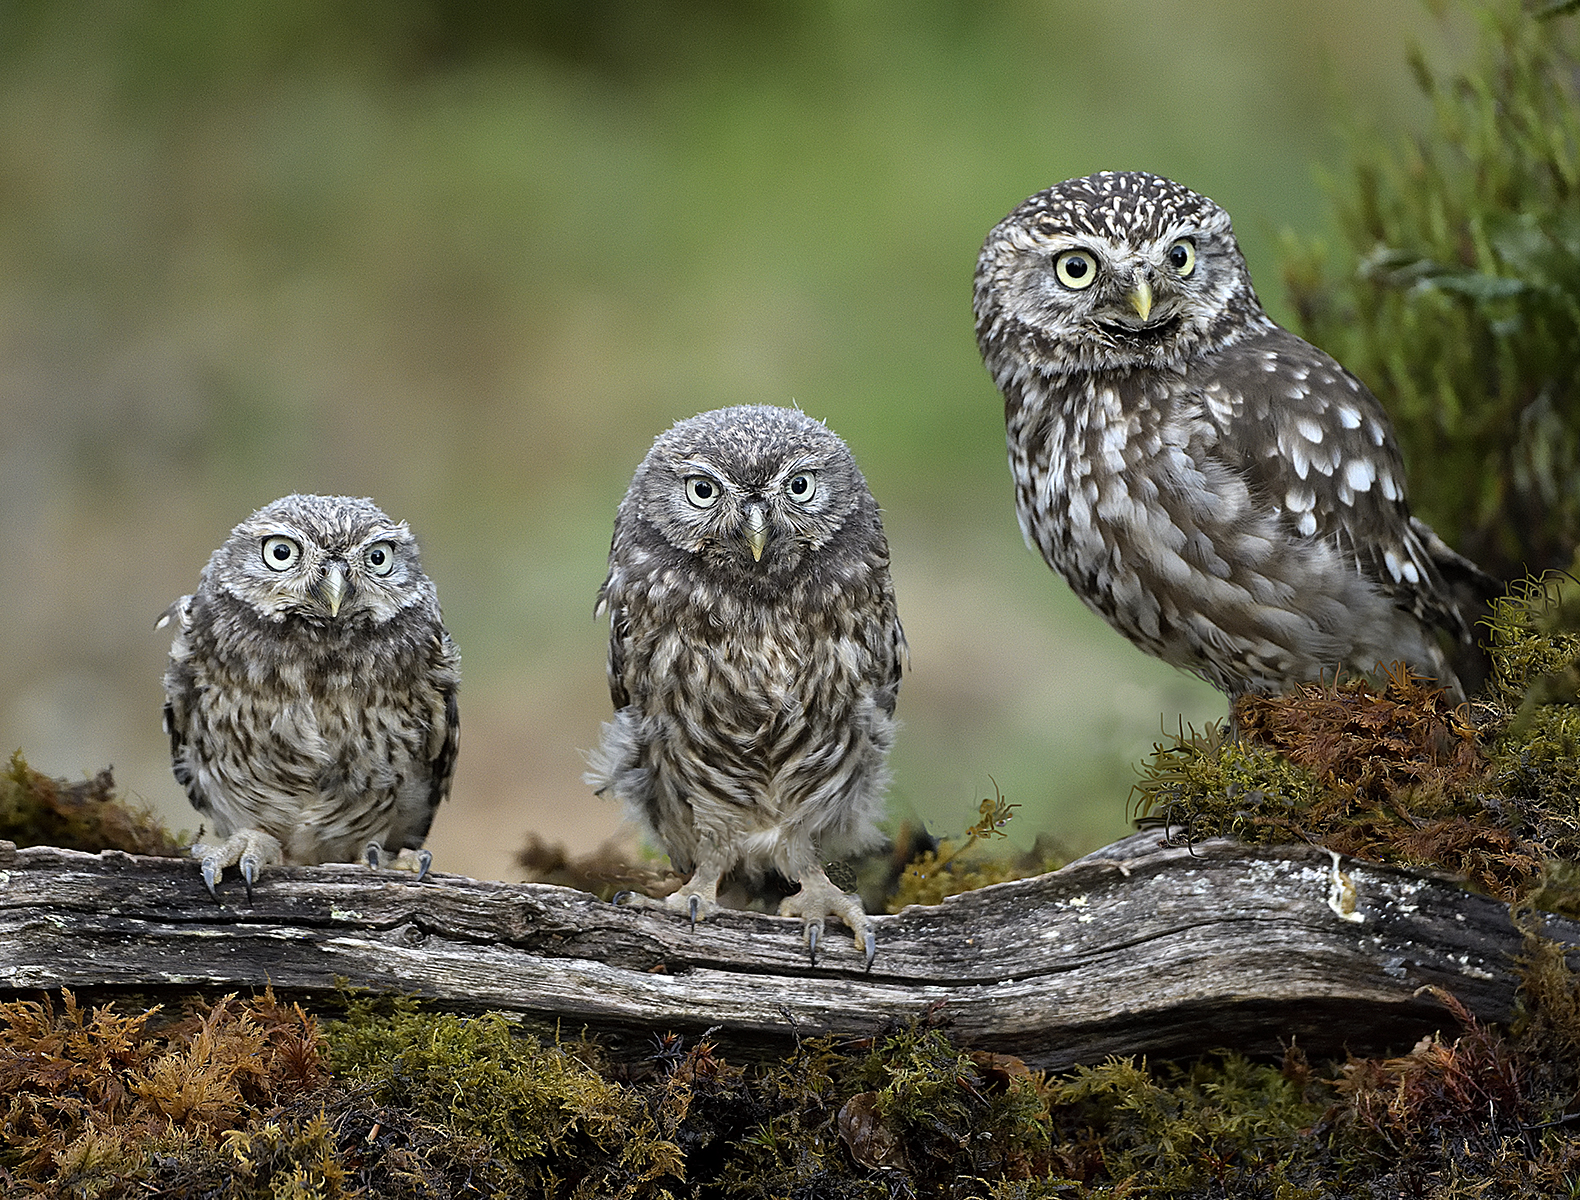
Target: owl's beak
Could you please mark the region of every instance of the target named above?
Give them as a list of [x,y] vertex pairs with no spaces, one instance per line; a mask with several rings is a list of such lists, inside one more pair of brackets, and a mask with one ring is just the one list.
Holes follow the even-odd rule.
[[1131,306],[1143,322],[1147,320],[1153,305],[1153,294],[1149,283],[1144,276],[1138,276],[1134,286],[1129,292],[1126,297]]
[[769,535],[767,513],[761,504],[753,503],[746,507],[744,524],[746,541],[752,552],[754,561],[760,561]]
[[333,558],[325,568],[324,574],[316,584],[310,589],[314,595],[329,611],[332,617],[336,617],[350,589],[347,577],[345,564]]

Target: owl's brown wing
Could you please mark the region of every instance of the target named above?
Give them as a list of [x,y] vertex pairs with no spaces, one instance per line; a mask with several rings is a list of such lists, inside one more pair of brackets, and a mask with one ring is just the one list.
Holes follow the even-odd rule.
[[599,590],[594,611],[595,619],[607,612],[612,620],[606,668],[613,709],[618,712],[630,704],[630,696],[624,682],[626,663],[626,649],[630,635],[629,621],[621,595],[621,581],[624,573],[612,564],[610,572]]
[[169,664],[163,680],[166,699],[163,709],[163,728],[169,740],[173,772],[194,808],[205,817],[213,815],[207,798],[198,784],[190,762],[189,742],[193,705],[197,684],[188,657],[186,640],[191,628],[193,595],[185,595],[173,602],[158,619],[155,628],[159,629],[174,623],[176,631]]
[[441,629],[438,636],[440,647],[440,660],[434,673],[441,681],[438,685],[439,718],[433,731],[436,736],[431,739],[431,773],[429,811],[430,815],[449,794],[454,773],[459,741],[458,677],[459,654],[449,634]]
[[1486,596],[1494,582],[1443,543],[1425,524],[1411,517],[1406,496],[1405,471],[1386,412],[1364,384],[1325,353],[1284,329],[1276,329],[1243,340],[1213,356],[1211,380],[1200,385],[1207,416],[1219,430],[1221,451],[1282,518],[1291,536],[1330,539],[1346,562],[1421,619],[1467,641],[1471,630],[1445,576],[1473,579]]

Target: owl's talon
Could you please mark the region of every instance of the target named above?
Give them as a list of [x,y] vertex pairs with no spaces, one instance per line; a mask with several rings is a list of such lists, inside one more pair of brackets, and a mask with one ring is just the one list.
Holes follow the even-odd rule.
[[258,877],[260,866],[259,857],[254,853],[249,851],[240,857],[238,865],[243,878],[249,903],[251,903],[253,896],[253,886]]
[[864,970],[870,970],[876,955],[876,942],[874,930],[869,929],[864,932]]
[[220,872],[217,860],[211,857],[203,860],[201,864],[202,876],[206,886],[212,897],[217,901],[219,900],[216,889],[216,885]]
[[432,861],[432,852],[424,848],[419,850],[416,855],[417,867],[417,875],[416,882],[422,882],[429,871]]
[[367,865],[370,869],[379,869],[383,848],[377,840],[368,842],[364,850],[364,858]]
[[694,932],[697,925],[701,903],[700,897],[696,894],[689,895],[688,905],[688,909],[691,931]]
[[811,965],[815,966],[817,959],[817,951],[823,927],[821,921],[807,922],[805,934]]
[[624,906],[633,898],[634,894],[632,890],[626,889],[615,892],[611,899],[611,903],[615,905]]

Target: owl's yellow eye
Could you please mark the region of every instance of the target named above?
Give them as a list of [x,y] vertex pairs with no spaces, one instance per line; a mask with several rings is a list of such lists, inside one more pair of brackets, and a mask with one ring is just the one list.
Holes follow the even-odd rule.
[[1081,290],[1091,285],[1095,280],[1097,273],[1097,264],[1095,258],[1089,251],[1076,249],[1062,252],[1054,258],[1054,273],[1061,284],[1073,290]]
[[294,566],[301,556],[301,550],[299,544],[288,537],[276,535],[264,539],[261,548],[263,560],[270,569],[277,571],[284,571]]
[[808,503],[814,495],[816,490],[816,474],[809,471],[800,471],[790,478],[786,485],[786,491],[795,502],[802,504]]
[[698,475],[687,477],[684,482],[686,498],[695,507],[702,509],[709,508],[717,502],[722,490],[716,481],[706,476]]
[[1196,251],[1192,241],[1183,238],[1175,241],[1168,251],[1167,258],[1170,265],[1181,277],[1190,276],[1196,263]]
[[376,576],[388,576],[394,568],[396,556],[393,544],[387,541],[380,541],[369,547],[364,555],[364,561],[370,573]]

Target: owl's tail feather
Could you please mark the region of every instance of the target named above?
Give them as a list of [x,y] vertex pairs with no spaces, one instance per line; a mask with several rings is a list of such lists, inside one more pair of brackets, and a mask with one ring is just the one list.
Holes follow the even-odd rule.
[[1491,662],[1482,645],[1478,627],[1491,616],[1491,602],[1505,592],[1505,584],[1447,545],[1430,526],[1412,516],[1411,524],[1442,580],[1446,591],[1442,606],[1443,626],[1455,641],[1447,657],[1469,696],[1483,691],[1490,674]]

